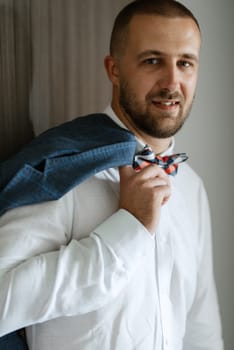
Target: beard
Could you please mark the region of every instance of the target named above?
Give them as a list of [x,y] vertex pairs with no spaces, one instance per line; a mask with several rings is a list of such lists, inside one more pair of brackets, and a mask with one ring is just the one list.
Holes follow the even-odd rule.
[[[153,94],[153,93],[147,95],[145,99],[145,103],[139,102],[134,92],[132,92],[126,81],[121,85],[119,103],[123,110],[126,117],[129,121],[132,124],[139,130],[150,136],[157,138],[168,138],[173,136],[181,129],[191,110],[193,101],[190,104],[185,110],[184,108],[184,97],[178,92],[171,93],[168,89],[165,89]],[[154,101],[157,99],[160,100],[174,100],[179,101],[179,110],[176,116],[172,116],[166,111],[155,111]]]

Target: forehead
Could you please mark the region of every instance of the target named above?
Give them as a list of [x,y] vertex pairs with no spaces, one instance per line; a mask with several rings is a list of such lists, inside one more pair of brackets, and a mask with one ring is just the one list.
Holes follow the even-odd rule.
[[174,18],[155,15],[136,15],[131,19],[128,30],[127,47],[127,51],[140,53],[146,50],[153,50],[167,53],[168,54],[188,54],[199,55],[201,40],[200,32],[195,22],[190,17],[176,17]]

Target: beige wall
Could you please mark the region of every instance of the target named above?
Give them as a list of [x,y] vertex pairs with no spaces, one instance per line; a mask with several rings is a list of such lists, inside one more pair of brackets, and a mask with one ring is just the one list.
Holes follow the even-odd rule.
[[213,226],[214,246],[214,266],[221,311],[226,350],[234,350],[234,334],[233,330],[234,318],[234,300],[233,296],[234,282],[234,260],[233,256],[234,242],[234,230],[233,226],[234,202],[233,175],[234,171],[233,154],[233,143],[234,121],[233,113],[234,81],[233,59],[234,53],[234,27],[233,22],[234,4],[233,0],[183,0],[196,14],[201,24],[203,43],[201,58],[200,76],[198,86],[197,96],[191,116],[184,128],[177,138],[177,149],[186,150],[189,154],[191,164],[202,177],[206,186],[210,202]]

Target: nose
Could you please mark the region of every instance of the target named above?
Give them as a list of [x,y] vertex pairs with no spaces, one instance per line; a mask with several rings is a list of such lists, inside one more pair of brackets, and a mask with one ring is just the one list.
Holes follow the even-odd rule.
[[179,73],[180,73],[177,65],[173,63],[171,63],[165,65],[161,72],[161,76],[158,82],[160,89],[166,89],[173,92],[177,90],[179,85],[180,77]]

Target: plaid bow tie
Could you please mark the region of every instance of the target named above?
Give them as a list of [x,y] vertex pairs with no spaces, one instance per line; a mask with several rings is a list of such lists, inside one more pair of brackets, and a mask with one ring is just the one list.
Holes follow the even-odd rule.
[[146,145],[143,149],[140,154],[136,154],[134,158],[133,164],[133,168],[138,171],[142,169],[151,163],[154,163],[158,165],[164,169],[166,173],[173,176],[176,175],[178,168],[178,164],[187,160],[188,156],[184,153],[175,154],[168,156],[163,156],[156,155],[148,145]]

